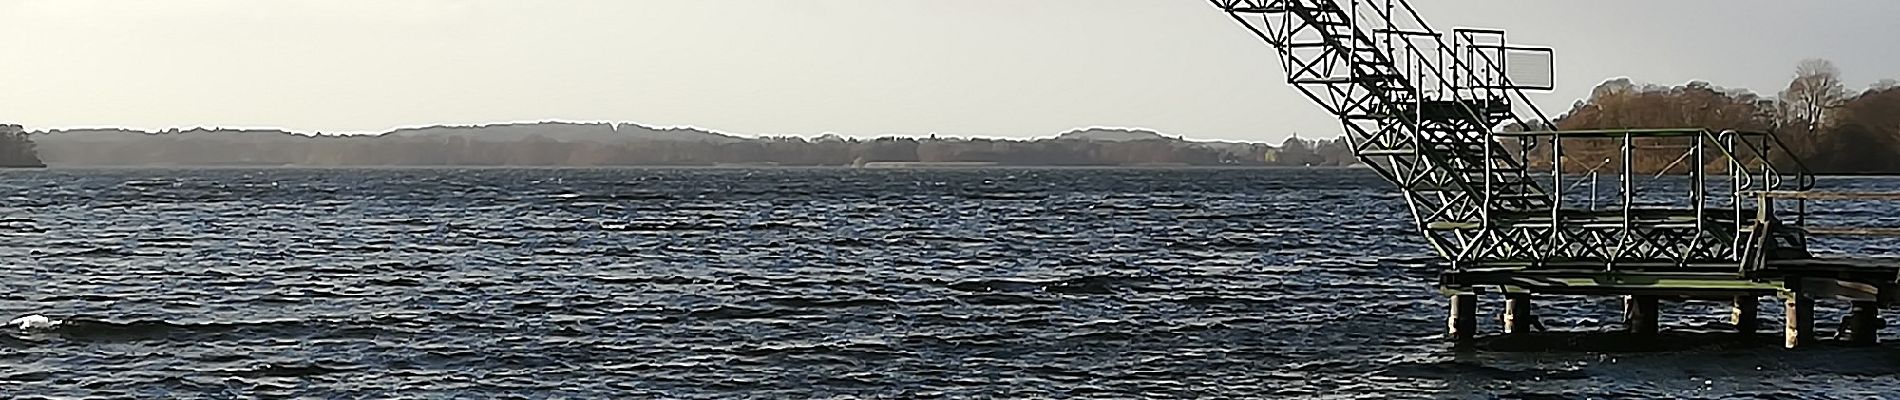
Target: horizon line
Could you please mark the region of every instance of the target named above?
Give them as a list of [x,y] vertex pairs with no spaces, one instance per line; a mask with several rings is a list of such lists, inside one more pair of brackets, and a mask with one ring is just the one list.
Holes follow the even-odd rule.
[[[800,134],[746,134],[695,125],[659,125],[630,121],[557,119],[495,121],[479,123],[445,123],[400,125],[379,131],[348,131],[303,130],[281,127],[196,125],[187,127],[175,126],[157,129],[124,125],[80,125],[56,127],[32,127],[21,125],[26,133],[48,133],[56,131],[95,130],[119,130],[149,133],[161,133],[172,130],[187,131],[272,131],[310,137],[379,136],[406,130],[438,128],[476,128],[496,126],[546,124],[609,125],[615,132],[622,126],[634,126],[654,130],[690,130],[749,140],[772,138],[795,137],[809,140],[827,136],[835,136],[848,139],[869,140],[884,138],[908,138],[919,139],[937,136],[960,139],[1016,140],[1046,140],[1081,131],[1098,130],[1153,133],[1159,136],[1192,142],[1223,143],[1262,143],[1273,144],[1271,140],[1199,139],[1147,127],[1095,125],[1074,127],[1052,135],[1016,136],[985,134],[948,134],[939,132],[919,133],[894,133],[870,135],[850,134],[831,131]],[[1290,134],[1289,138],[1307,138],[1296,132]],[[1305,139],[1310,140],[1336,139],[1340,136]]]

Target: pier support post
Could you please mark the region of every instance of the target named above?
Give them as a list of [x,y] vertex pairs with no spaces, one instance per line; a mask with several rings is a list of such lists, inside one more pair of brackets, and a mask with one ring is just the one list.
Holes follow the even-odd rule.
[[1874,302],[1856,301],[1852,303],[1847,327],[1848,341],[1851,345],[1864,346],[1870,346],[1878,343],[1878,335],[1881,323],[1878,304]]
[[1660,318],[1659,299],[1654,296],[1632,295],[1625,298],[1629,332],[1640,334],[1651,334],[1658,333]]
[[1532,332],[1534,323],[1532,294],[1527,293],[1507,293],[1504,317],[1504,333],[1509,334],[1519,334]]
[[1469,342],[1476,337],[1477,323],[1477,296],[1473,294],[1457,294],[1450,297],[1450,314],[1448,320],[1448,335],[1451,340],[1461,343]]
[[1814,299],[1798,294],[1789,294],[1786,303],[1785,332],[1784,330],[1785,347],[1792,349],[1808,345],[1813,341],[1814,333]]
[[1731,321],[1738,332],[1751,334],[1759,331],[1760,327],[1759,308],[1760,302],[1759,298],[1752,296],[1735,296],[1733,302]]

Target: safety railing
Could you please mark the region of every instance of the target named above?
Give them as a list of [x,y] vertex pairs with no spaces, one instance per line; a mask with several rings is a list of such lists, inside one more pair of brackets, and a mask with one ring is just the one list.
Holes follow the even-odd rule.
[[[1900,202],[1900,193],[1888,192],[1832,192],[1810,191],[1775,191],[1771,190],[1752,193],[1758,210],[1751,223],[1755,225],[1754,233],[1750,238],[1754,251],[1743,258],[1743,268],[1748,271],[1757,271],[1768,267],[1769,261],[1777,259],[1807,257],[1807,239],[1816,236],[1845,237],[1900,237],[1900,227],[1864,226],[1810,226],[1805,205],[1809,201],[1824,202]],[[1804,206],[1795,211],[1795,223],[1788,224],[1776,204],[1787,201],[1793,201]],[[1777,255],[1776,251],[1787,247],[1798,247],[1800,251]]]
[[[1548,140],[1553,143],[1548,173],[1553,196],[1559,200],[1547,216],[1553,225],[1552,240],[1558,240],[1567,217],[1588,216],[1618,221],[1611,235],[1615,250],[1604,254],[1611,259],[1642,252],[1632,250],[1640,246],[1656,246],[1661,237],[1640,237],[1648,227],[1643,220],[1651,211],[1638,210],[1645,194],[1665,195],[1667,213],[1693,222],[1692,237],[1671,238],[1677,243],[1698,243],[1704,240],[1720,240],[1732,243],[1730,252],[1707,254],[1677,252],[1672,258],[1680,264],[1717,259],[1747,259],[1769,231],[1743,208],[1744,200],[1755,194],[1771,192],[1801,193],[1814,187],[1813,174],[1791,154],[1782,159],[1788,165],[1778,165],[1774,154],[1787,151],[1785,145],[1766,132],[1714,131],[1696,128],[1678,129],[1623,129],[1513,132],[1498,133],[1521,140]],[[1609,141],[1616,145],[1604,162],[1586,171],[1566,172],[1565,141]],[[1658,149],[1680,149],[1680,154],[1661,154],[1660,160],[1674,159],[1666,165],[1643,167],[1636,162],[1644,152]],[[1596,189],[1596,178],[1600,173],[1618,176],[1619,183],[1612,199]],[[1687,204],[1680,203],[1679,180],[1664,180],[1668,176],[1687,177]],[[1570,196],[1570,191],[1588,183],[1592,189],[1584,196]],[[1669,145],[1639,146],[1639,141],[1665,142]],[[1565,207],[1571,202],[1588,203],[1585,207]],[[1616,208],[1600,209],[1599,204],[1615,204]],[[1615,170],[1601,170],[1614,162]],[[1720,227],[1709,224],[1727,219]],[[1572,181],[1573,175],[1581,175],[1584,179]],[[1725,218],[1717,212],[1733,213]]]

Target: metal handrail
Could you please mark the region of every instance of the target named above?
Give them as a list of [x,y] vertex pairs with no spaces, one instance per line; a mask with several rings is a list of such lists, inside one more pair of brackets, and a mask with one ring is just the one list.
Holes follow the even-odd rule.
[[[1660,194],[1674,183],[1637,179],[1633,155],[1623,157],[1623,210],[1581,211],[1564,208],[1581,202],[1566,201],[1565,164],[1571,154],[1598,154],[1594,146],[1566,148],[1570,135],[1550,140],[1550,148],[1531,153],[1544,139],[1521,138],[1515,143],[1505,143],[1520,129],[1497,129],[1510,122],[1527,129],[1555,129],[1555,122],[1527,94],[1545,89],[1540,62],[1521,63],[1502,31],[1457,29],[1437,33],[1408,0],[1215,0],[1237,18],[1260,14],[1261,21],[1242,19],[1243,25],[1282,50],[1292,84],[1345,121],[1356,153],[1370,164],[1406,162],[1417,168],[1374,168],[1407,191],[1415,219],[1433,246],[1458,269],[1466,260],[1512,259],[1539,265],[1552,259],[1604,259],[1614,271],[1619,260],[1670,261],[1683,265],[1752,258],[1782,242],[1796,247],[1806,240],[1778,222],[1751,230],[1746,193],[1812,189],[1817,181],[1803,162],[1769,162],[1772,152],[1788,149],[1780,137],[1756,138],[1733,131],[1678,130],[1663,141],[1688,152],[1664,170],[1692,161],[1693,224],[1686,208],[1652,209],[1657,203],[1632,198],[1638,193]],[[1539,235],[1543,216],[1549,216],[1550,247],[1531,249],[1503,244]],[[1624,154],[1648,155],[1652,146],[1635,146],[1633,137],[1647,136],[1624,131],[1621,138]],[[1534,154],[1553,155],[1549,180],[1532,164]],[[1603,201],[1617,195],[1591,189],[1590,201]],[[1537,74],[1511,74],[1528,65],[1540,68]],[[1673,145],[1684,140],[1695,141],[1693,148]],[[1765,257],[1793,257],[1772,250]],[[1727,156],[1729,164],[1708,156]],[[1519,85],[1518,76],[1532,85]]]
[[[1568,138],[1586,138],[1625,141],[1622,147],[1625,175],[1634,172],[1629,163],[1634,156],[1635,147],[1626,142],[1636,137],[1667,138],[1696,138],[1696,144],[1690,145],[1687,153],[1671,164],[1681,163],[1690,156],[1698,160],[1691,176],[1707,176],[1707,158],[1693,153],[1714,150],[1711,154],[1719,160],[1727,160],[1732,184],[1726,195],[1735,200],[1733,223],[1737,250],[1731,256],[1744,260],[1755,255],[1750,248],[1761,238],[1755,236],[1771,234],[1759,218],[1751,219],[1741,214],[1744,197],[1774,191],[1800,193],[1812,188],[1813,176],[1800,164],[1785,166],[1767,161],[1769,156],[1779,143],[1771,139],[1743,139],[1748,136],[1772,136],[1762,132],[1714,131],[1702,128],[1676,129],[1614,129],[1567,131],[1502,132],[1499,136],[1529,138],[1550,138],[1556,143],[1562,143]],[[1699,178],[1693,183],[1692,206],[1696,213],[1697,235],[1706,234],[1707,227],[1701,226],[1708,205],[1700,200],[1720,196]],[[1594,172],[1610,162],[1606,157],[1605,163],[1589,169],[1584,180],[1577,185],[1595,182]],[[1628,210],[1633,190],[1626,178],[1621,192]],[[1592,210],[1602,195],[1592,188],[1590,198]],[[1552,177],[1565,190],[1569,190],[1560,177]],[[1753,157],[1761,162],[1749,164],[1747,157]],[[1677,261],[1687,262],[1686,258]]]
[[[1402,51],[1418,64],[1424,65],[1422,70],[1427,71],[1431,74],[1418,77],[1433,77],[1441,84],[1452,81],[1446,77],[1446,71],[1428,61],[1427,56],[1444,59],[1442,52],[1427,53],[1411,40],[1401,40],[1403,47],[1386,45],[1391,48],[1380,48],[1372,34],[1360,27],[1354,13],[1358,12],[1359,3],[1355,1],[1352,5],[1354,9],[1349,12],[1341,5],[1339,0],[1315,0],[1332,7],[1331,11],[1321,7],[1320,12],[1338,12],[1343,18],[1354,18],[1353,23],[1343,27],[1351,35],[1346,38],[1337,39],[1331,38],[1325,39],[1338,45],[1337,40],[1348,40],[1352,42],[1350,47],[1355,48],[1362,42],[1374,44],[1372,59],[1394,68],[1398,72],[1406,72],[1398,69],[1397,57],[1390,53],[1394,51]],[[1490,177],[1495,173],[1492,155],[1486,154],[1486,179],[1485,188],[1472,187],[1474,192],[1482,192],[1479,201],[1484,205],[1479,208],[1489,211],[1491,202]],[[1449,94],[1453,103],[1465,109],[1466,113],[1473,118],[1479,118],[1479,112],[1471,107],[1471,102],[1456,90],[1444,91]],[[1422,92],[1424,88],[1419,87],[1411,76],[1399,76],[1407,88]],[[1475,76],[1476,70],[1452,57],[1454,67]],[[1424,35],[1432,38],[1441,49],[1448,47],[1442,35]],[[1494,143],[1493,134],[1488,129],[1482,134],[1487,146],[1487,154],[1490,150],[1489,145]],[[1429,27],[1416,12],[1412,10],[1412,16],[1429,32]],[[1390,20],[1390,14],[1375,7],[1374,10],[1383,18]],[[1413,9],[1411,5],[1403,0],[1395,0],[1391,2],[1402,5],[1409,10]],[[1522,124],[1524,119],[1513,112],[1510,117]],[[1555,204],[1558,200],[1553,198],[1551,203]],[[1534,110],[1535,104],[1529,104]],[[1542,115],[1540,109],[1537,114]],[[1353,57],[1359,57],[1356,53]],[[1357,73],[1356,68],[1353,73]]]
[[[1549,118],[1541,109],[1535,105],[1521,89],[1514,89],[1515,92],[1532,113],[1538,117],[1538,121],[1547,126],[1554,127],[1554,123]],[[1417,24],[1422,28],[1428,31],[1434,31],[1408,0],[1397,0],[1397,4],[1401,5]],[[1442,37],[1436,37],[1440,49],[1451,48],[1446,45]],[[1468,65],[1464,65],[1464,70],[1475,77],[1477,72]],[[1502,71],[1502,67],[1497,67],[1495,62],[1490,60],[1487,54],[1487,65]],[[1525,121],[1521,118],[1517,117],[1514,111],[1513,116],[1521,126]],[[1458,57],[1451,57],[1454,64],[1463,65],[1464,63],[1459,62]],[[1500,74],[1500,78],[1505,82],[1512,83],[1507,76]],[[1391,15],[1387,14],[1386,18],[1391,19]],[[1439,78],[1443,78],[1442,73]]]
[[[1797,190],[1805,191],[1814,189],[1818,183],[1818,178],[1799,156],[1794,155],[1791,148],[1776,134],[1772,132],[1759,132],[1759,134],[1767,137],[1774,142],[1775,146],[1782,149],[1790,154],[1789,160],[1792,161],[1797,169],[1797,179],[1798,181]],[[1769,160],[1766,155],[1762,155],[1764,162]]]
[[[1865,201],[1900,202],[1900,193],[1892,192],[1814,192],[1806,190],[1772,191],[1767,190],[1754,193],[1758,203],[1756,226],[1761,228],[1755,234],[1757,254],[1752,254],[1742,260],[1746,269],[1751,263],[1758,269],[1766,265],[1769,257],[1765,251],[1768,241],[1772,241],[1772,233],[1768,228],[1776,225],[1773,203],[1778,200],[1795,200],[1804,205],[1808,201]],[[1900,237],[1900,228],[1884,227],[1850,226],[1812,227],[1804,226],[1795,226],[1794,232],[1803,243],[1804,248],[1809,236],[1819,235],[1826,236],[1873,236]],[[1900,282],[1900,276],[1895,276],[1896,282]],[[1805,214],[1805,208],[1801,212]]]
[[[1429,38],[1438,46],[1438,51],[1427,53],[1411,40],[1401,40],[1404,49],[1391,45],[1389,39],[1387,45],[1394,50],[1404,51],[1413,62],[1424,65],[1430,75],[1421,74],[1419,78],[1435,78],[1440,85],[1456,82],[1447,76],[1445,69],[1428,61],[1434,57],[1442,63],[1444,59],[1450,58],[1451,73],[1463,72],[1469,80],[1475,80],[1478,75],[1477,70],[1454,55],[1446,58],[1446,53],[1456,48],[1445,42],[1444,34],[1416,35]],[[1481,212],[1488,213],[1492,208],[1495,189],[1492,178],[1496,173],[1496,155],[1494,151],[1496,133],[1487,126],[1482,134],[1485,147],[1485,181],[1481,196]],[[1472,107],[1472,103],[1459,91],[1460,87],[1452,83],[1449,90],[1441,92],[1449,95],[1454,104],[1461,108],[1472,118],[1480,118],[1480,112]],[[1387,6],[1401,5],[1423,31],[1435,32],[1410,3],[1404,0],[1387,1]],[[1513,89],[1524,105],[1536,115],[1544,126],[1554,125],[1542,111],[1519,89]],[[1520,126],[1526,126],[1528,121],[1514,110],[1509,113],[1510,118]],[[1374,11],[1388,21],[1394,20],[1392,11],[1373,7]],[[1560,208],[1561,200],[1547,190],[1540,190],[1550,197],[1549,201],[1553,208]],[[1357,26],[1351,26],[1355,39],[1362,38],[1371,41]],[[1507,92],[1500,96],[1486,96],[1507,101],[1512,93]],[[1412,76],[1403,76],[1409,86],[1417,88]],[[1487,56],[1487,65],[1501,72],[1494,61],[1490,61]],[[1528,165],[1528,160],[1513,160],[1521,164]],[[1500,78],[1505,82],[1511,81],[1500,73]],[[1359,4],[1354,1],[1355,13]],[[1528,174],[1528,170],[1523,170],[1519,173]]]

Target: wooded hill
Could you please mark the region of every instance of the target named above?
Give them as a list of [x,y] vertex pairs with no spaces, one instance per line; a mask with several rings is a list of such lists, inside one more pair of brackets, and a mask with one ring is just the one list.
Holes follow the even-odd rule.
[[[41,158],[59,165],[188,165],[427,166],[435,165],[596,166],[631,165],[674,166],[727,165],[843,166],[883,162],[979,162],[1006,165],[1121,166],[1125,165],[1344,166],[1359,162],[1344,139],[1309,140],[1296,137],[1275,146],[1262,143],[1197,142],[1137,129],[1084,129],[1036,140],[889,137],[876,139],[778,137],[745,138],[692,128],[662,128],[628,124],[546,122],[542,123],[407,128],[376,135],[306,135],[274,130],[173,130],[153,132],[107,129],[62,130],[32,133],[30,142],[16,130],[0,133],[0,165],[34,165]],[[1771,97],[1697,81],[1679,86],[1639,85],[1626,78],[1606,82],[1553,121],[1561,129],[1679,128],[1696,127],[1777,132],[1792,151],[1818,173],[1900,173],[1900,84],[1888,79],[1862,91],[1847,90],[1837,67],[1825,60],[1802,61],[1787,88]],[[1643,140],[1635,165],[1644,172],[1685,171],[1681,150],[1693,143],[1684,139]],[[1566,143],[1565,171],[1584,171],[1616,164],[1621,143]],[[1534,151],[1528,157],[1532,164],[1550,164],[1548,152]],[[1784,153],[1770,159],[1787,164]]]
[[12,168],[41,167],[45,166],[38,157],[35,144],[30,140],[29,136],[20,125],[0,125],[0,168]]
[[[1744,90],[1727,89],[1705,82],[1693,82],[1680,86],[1638,85],[1625,78],[1606,82],[1595,89],[1590,98],[1580,101],[1555,121],[1560,129],[1619,129],[1704,127],[1714,130],[1775,131],[1789,150],[1818,174],[1900,174],[1900,85],[1888,79],[1856,92],[1843,86],[1839,69],[1826,60],[1808,60],[1801,63],[1788,87],[1771,98]],[[1689,139],[1651,139],[1639,144],[1638,169],[1646,172],[1687,171],[1680,154],[1695,143]],[[1566,143],[1567,171],[1580,171],[1599,166],[1605,158],[1614,158],[1622,144],[1612,141]],[[1550,156],[1532,152],[1532,161],[1548,165]],[[1790,163],[1786,153],[1770,156],[1779,166]]]

